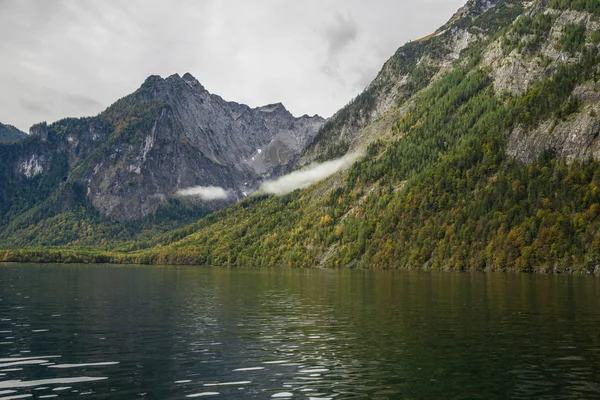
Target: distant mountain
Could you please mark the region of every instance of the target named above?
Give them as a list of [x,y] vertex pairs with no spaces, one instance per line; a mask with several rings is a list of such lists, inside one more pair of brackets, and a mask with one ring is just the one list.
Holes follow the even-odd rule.
[[26,138],[27,136],[26,134],[15,127],[10,125],[5,125],[0,122],[0,143],[11,143]]
[[[0,212],[15,212],[16,205],[21,205],[16,214],[27,212],[38,203],[52,201],[60,203],[64,197],[74,198],[63,192],[75,188],[83,202],[91,204],[103,216],[117,221],[138,220],[151,214],[174,198],[178,190],[196,186],[216,186],[226,190],[227,198],[204,203],[199,198],[196,202],[208,209],[215,209],[242,199],[257,188],[262,180],[278,176],[290,168],[324,123],[324,118],[304,116],[296,118],[279,103],[256,108],[228,101],[209,92],[188,72],[182,77],[176,74],[164,79],[158,76],[150,76],[136,92],[118,101],[95,118],[65,119],[49,125],[43,123],[31,127],[31,140],[18,148],[3,148],[7,155],[0,162],[0,173],[5,176],[4,193],[0,195]],[[24,186],[44,186],[37,199],[23,206]],[[69,205],[57,204],[53,209],[60,211],[69,210]]]

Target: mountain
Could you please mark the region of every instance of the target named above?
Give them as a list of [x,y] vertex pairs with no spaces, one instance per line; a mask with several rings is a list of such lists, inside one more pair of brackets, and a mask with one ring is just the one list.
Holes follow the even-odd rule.
[[266,265],[463,270],[508,270],[550,272],[600,272],[600,58],[600,2],[572,0],[471,0],[444,25],[430,35],[401,47],[386,63],[369,88],[328,120],[295,164],[302,165],[362,150],[365,156],[353,166],[307,188],[282,196],[253,196],[184,227],[158,235],[92,248],[25,249],[0,251],[0,259],[15,260],[132,262],[169,264]]
[[[255,108],[229,101],[208,92],[189,72],[182,77],[176,74],[164,79],[158,76],[150,76],[136,92],[118,101],[96,117],[62,120],[52,124],[41,123],[32,127],[29,139],[16,145],[1,147],[0,152],[7,154],[0,162],[0,174],[4,175],[3,192],[0,196],[0,211],[11,221],[39,206],[41,202],[53,202],[52,208],[58,213],[70,209],[73,204],[63,200],[77,198],[79,202],[91,204],[103,217],[116,221],[139,220],[154,213],[162,205],[168,204],[181,189],[197,186],[222,188],[227,193],[221,201],[205,202],[197,201],[201,207],[216,209],[239,200],[255,190],[263,180],[279,176],[291,167],[324,122],[321,116],[295,118],[281,103]],[[49,216],[46,208],[44,217]]]
[[0,123],[0,143],[11,143],[26,138],[27,136],[26,134],[13,126]]

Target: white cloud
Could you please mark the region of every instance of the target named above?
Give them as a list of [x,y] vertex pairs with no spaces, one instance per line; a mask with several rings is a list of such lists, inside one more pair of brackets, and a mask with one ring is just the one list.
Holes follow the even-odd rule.
[[356,161],[363,156],[361,152],[350,153],[341,158],[336,159],[317,164],[312,164],[305,168],[283,176],[273,181],[264,182],[259,189],[258,193],[265,193],[279,195],[283,195],[291,192],[297,189],[305,188],[332,175],[337,172],[348,168]]
[[197,197],[205,201],[225,200],[229,197],[229,193],[224,189],[220,187],[210,186],[205,187],[201,186],[192,187],[178,190],[176,196],[186,197],[190,196],[193,197]]

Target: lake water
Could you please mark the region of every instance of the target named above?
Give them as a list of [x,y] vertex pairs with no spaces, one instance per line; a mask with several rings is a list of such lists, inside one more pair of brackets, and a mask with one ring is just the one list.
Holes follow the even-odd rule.
[[263,269],[236,269],[189,267],[155,267],[28,265],[0,265],[0,398],[117,399],[255,398],[334,399],[600,399],[600,279],[588,276],[549,276],[535,275]]

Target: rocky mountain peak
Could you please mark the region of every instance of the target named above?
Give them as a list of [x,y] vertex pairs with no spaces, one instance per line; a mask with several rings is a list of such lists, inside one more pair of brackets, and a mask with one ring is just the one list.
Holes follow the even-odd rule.
[[202,84],[193,76],[189,73],[186,73],[182,76],[176,73],[164,78],[157,75],[152,75],[147,78],[136,93],[147,100],[154,99],[159,99],[166,100],[167,93],[171,93],[171,95],[191,90],[200,94],[209,94]]
[[141,87],[142,88],[148,88],[153,87],[163,82],[163,78],[161,76],[157,75],[150,75],[144,82]]
[[254,110],[263,114],[264,114],[267,118],[269,113],[270,114],[275,115],[275,114],[288,116],[293,118],[292,114],[288,111],[282,103],[273,103],[275,104],[270,104],[258,107],[257,106]]
[[224,188],[227,199],[202,203],[206,208],[215,209],[244,198],[259,187],[263,180],[279,176],[289,169],[312,140],[325,121],[320,117],[296,118],[280,103],[254,108],[224,99],[207,91],[194,76],[188,72],[182,75],[174,74],[166,78],[156,75],[149,76],[136,92],[117,101],[97,117],[61,120],[52,124],[40,123],[31,127],[31,135],[40,139],[22,150],[16,159],[17,165],[4,166],[10,171],[26,171],[15,177],[15,181],[31,179],[33,170],[38,175],[54,169],[54,165],[61,165],[59,189],[61,185],[73,184],[82,188],[85,198],[104,216],[118,220],[129,220],[143,218],[174,197],[179,190],[197,186]]
[[48,126],[46,122],[41,122],[43,123],[34,124],[30,129],[30,136],[39,137],[40,137],[42,141],[46,141],[48,136]]
[[273,104],[269,104],[262,106],[256,108],[257,111],[266,112],[272,112],[278,110],[286,110],[283,104],[281,103],[275,103]]
[[183,75],[182,79],[188,84],[193,87],[195,87],[203,91],[205,91],[205,89],[195,77],[188,72],[187,72]]

